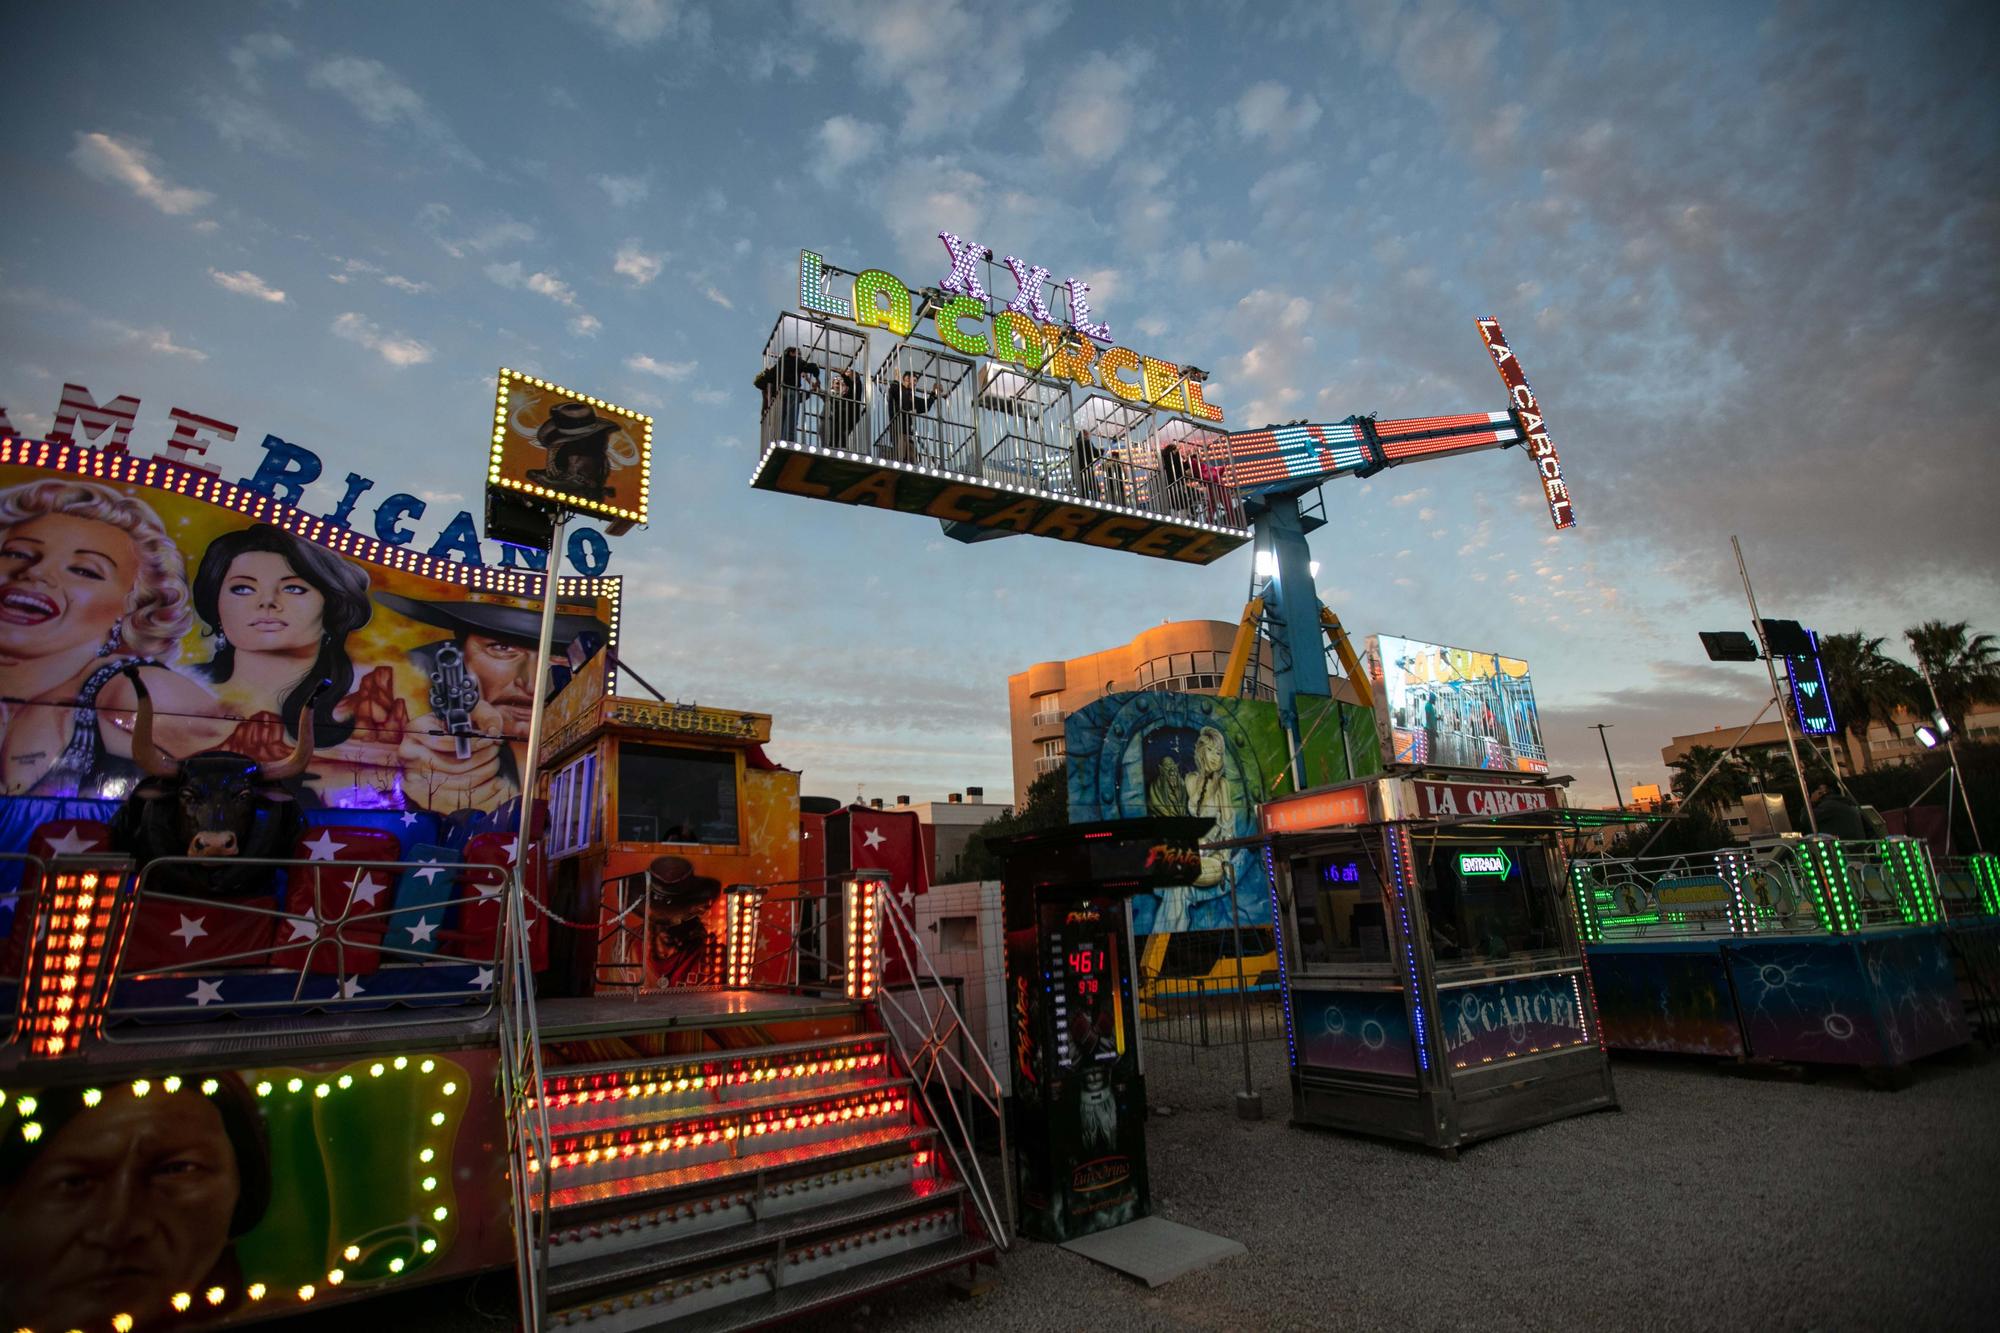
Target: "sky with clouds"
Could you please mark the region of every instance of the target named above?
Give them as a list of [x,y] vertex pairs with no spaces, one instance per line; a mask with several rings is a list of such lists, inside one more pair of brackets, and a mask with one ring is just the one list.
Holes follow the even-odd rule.
[[1205,569],[1025,537],[960,547],[927,521],[752,491],[759,354],[777,313],[795,300],[799,248],[931,286],[947,272],[941,228],[1090,282],[1092,308],[1119,340],[1208,368],[1228,425],[1498,409],[1506,403],[1472,321],[1497,315],[1536,384],[1575,494],[1580,526],[1554,535],[1519,451],[1415,465],[1327,488],[1320,594],[1351,627],[1502,651],[1531,661],[1555,761],[1592,800],[1610,797],[1592,723],[1606,721],[1625,782],[1654,779],[1669,734],[1748,721],[1763,693],[1762,668],[1707,664],[1694,631],[1748,625],[1727,537],[1741,534],[1766,614],[1886,635],[1933,615],[2000,631],[1993,330],[2000,325],[2000,12],[1985,4],[1148,3],[833,0],[705,5],[667,0],[347,4],[103,4],[22,8],[9,21],[10,116],[0,161],[12,206],[0,244],[0,402],[23,431],[46,430],[64,379],[142,399],[135,449],[154,451],[176,406],[243,427],[217,455],[230,476],[249,475],[268,431],[429,501],[423,537],[476,501],[495,367],[517,366],[656,414],[655,523],[618,543],[612,569],[627,575],[626,656],[672,696],[777,714],[772,752],[824,795],[1010,791],[1006,674],[1120,642],[1165,618],[1235,619],[1249,583],[1248,548]]

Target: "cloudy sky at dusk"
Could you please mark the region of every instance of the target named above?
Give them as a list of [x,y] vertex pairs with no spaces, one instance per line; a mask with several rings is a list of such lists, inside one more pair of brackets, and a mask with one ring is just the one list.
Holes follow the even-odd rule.
[[[1528,657],[1556,763],[1591,800],[1610,796],[1591,722],[1607,722],[1625,781],[1654,779],[1669,734],[1749,721],[1764,691],[1761,668],[1707,664],[1694,632],[1748,625],[1727,538],[1741,534],[1766,614],[1888,635],[1930,616],[2000,631],[1993,329],[2000,324],[2000,13],[1990,5],[1273,3],[975,4],[968,0],[347,4],[128,4],[18,6],[7,21],[11,111],[0,160],[11,208],[0,242],[0,404],[24,432],[46,431],[64,380],[142,399],[135,452],[164,444],[170,406],[239,424],[224,475],[247,477],[269,432],[429,504],[421,541],[477,501],[495,368],[519,367],[656,414],[655,523],[618,544],[612,569],[627,576],[625,655],[672,696],[776,714],[774,754],[825,795],[1010,791],[1005,676],[1034,662],[1104,648],[1166,618],[1236,618],[1250,577],[1248,548],[1205,569],[1025,537],[960,547],[929,521],[752,491],[759,354],[777,313],[795,300],[799,248],[931,286],[945,275],[942,228],[1090,282],[1092,306],[1122,343],[1208,368],[1228,425],[1499,409],[1507,405],[1472,320],[1499,317],[1542,398],[1576,498],[1580,527],[1552,534],[1528,460],[1512,451],[1410,466],[1328,487],[1320,594],[1351,626]],[[306,507],[328,512],[340,488],[323,482]]]

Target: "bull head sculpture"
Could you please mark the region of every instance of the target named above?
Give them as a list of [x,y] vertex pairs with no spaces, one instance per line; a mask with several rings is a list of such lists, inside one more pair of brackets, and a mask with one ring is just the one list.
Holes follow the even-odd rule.
[[[154,704],[136,667],[128,667],[124,673],[132,682],[138,699],[132,734],[132,761],[146,777],[113,819],[113,842],[145,864],[158,857],[267,858],[287,856],[303,825],[303,816],[283,782],[304,774],[314,755],[313,709],[316,699],[331,683],[322,679],[300,711],[295,748],[285,759],[268,765],[232,751],[213,750],[177,759],[160,749],[154,737]],[[233,892],[244,876],[209,877],[203,886],[212,891]]]

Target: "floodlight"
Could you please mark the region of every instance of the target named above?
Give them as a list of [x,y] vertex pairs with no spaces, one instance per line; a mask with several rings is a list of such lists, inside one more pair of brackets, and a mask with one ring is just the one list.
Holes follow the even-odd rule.
[[1760,624],[1766,646],[1773,656],[1814,656],[1818,652],[1810,633],[1797,620],[1761,619]]
[[1938,737],[1930,727],[1920,725],[1914,729],[1916,738],[1925,749],[1935,749],[1939,743]]
[[1942,711],[1936,711],[1931,715],[1935,728],[1936,734],[1941,737],[1950,735],[1952,730],[1949,720]]
[[1761,655],[1756,644],[1749,635],[1740,631],[1705,631],[1698,634],[1711,661],[1757,661]]

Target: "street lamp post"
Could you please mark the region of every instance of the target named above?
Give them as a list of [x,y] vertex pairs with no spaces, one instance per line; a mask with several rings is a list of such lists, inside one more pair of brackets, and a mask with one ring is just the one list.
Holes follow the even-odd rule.
[[1599,733],[1614,789],[1614,795],[1621,813],[1626,811],[1621,789],[1615,770],[1605,733],[1613,724],[1591,724]]
[[[1921,653],[1917,653],[1917,661],[1933,705],[1934,718],[1942,730],[1950,768],[1974,838],[1976,849],[1983,851],[1983,844],[1973,814],[1955,750],[1955,730],[1943,713],[1928,666]],[[1949,851],[1949,799],[1947,799],[1947,855]]]

